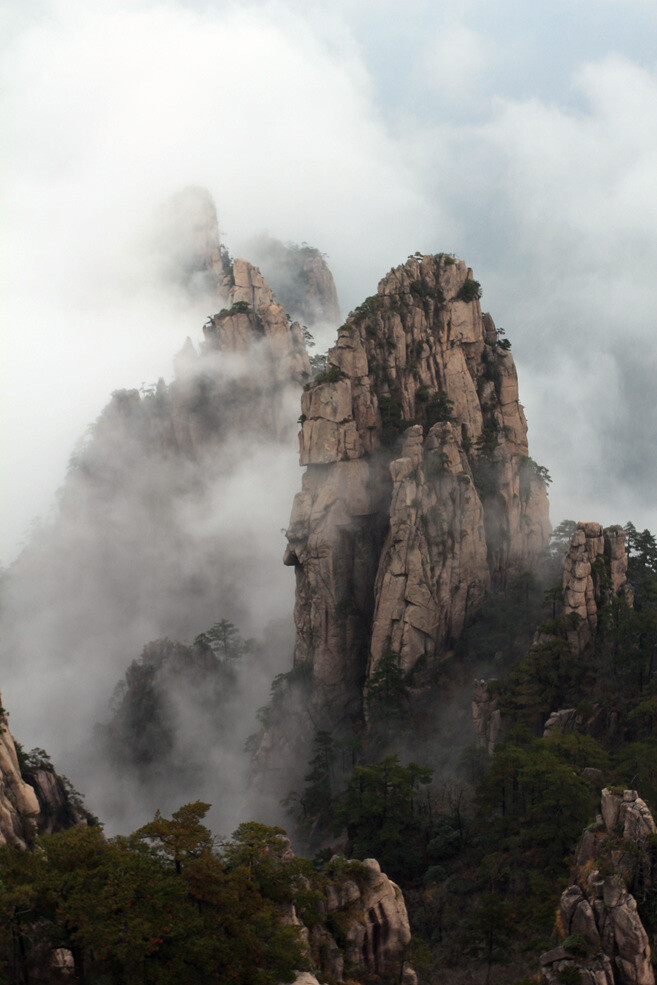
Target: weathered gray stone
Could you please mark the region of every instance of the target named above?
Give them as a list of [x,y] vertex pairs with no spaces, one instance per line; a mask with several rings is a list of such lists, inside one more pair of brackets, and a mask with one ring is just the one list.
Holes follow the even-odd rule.
[[606,594],[602,591],[598,576],[593,577],[593,566],[596,561],[606,558],[609,565],[610,581],[609,593],[618,597],[624,597],[630,602],[626,582],[627,560],[624,540],[625,536],[622,526],[613,526],[605,529],[597,522],[580,522],[572,538],[570,547],[565,559],[563,571],[564,617],[576,612],[581,618],[581,622],[568,636],[571,647],[576,652],[582,652],[595,634],[597,627],[599,605],[607,601]]
[[3,707],[0,696],[0,845],[8,844],[16,847],[25,848],[34,830],[34,823],[40,809],[35,792],[22,778],[13,737],[10,732],[7,714]]
[[475,679],[473,686],[472,717],[478,747],[487,751],[488,755],[492,755],[501,730],[501,715],[496,697],[491,694],[488,682]]
[[[301,463],[309,465],[289,523],[286,562],[295,566],[297,576],[295,661],[313,663],[314,709],[331,707],[347,718],[362,711],[362,676],[371,676],[386,653],[396,652],[404,669],[439,660],[449,639],[457,637],[482,600],[489,586],[529,567],[547,543],[549,528],[545,484],[527,463],[526,421],[518,400],[517,377],[512,357],[499,349],[493,319],[482,315],[478,301],[465,302],[457,295],[472,273],[463,262],[446,263],[444,258],[427,256],[394,269],[380,282],[377,294],[347,319],[327,360],[336,381],[310,385],[302,400]],[[482,499],[474,481],[479,453],[476,446],[486,422],[495,428],[498,443],[487,466],[494,491]],[[390,441],[395,426],[405,431],[402,448]],[[370,652],[367,667],[362,664],[364,652]],[[494,364],[496,383],[488,377]]]
[[[601,809],[607,837],[598,837],[591,831],[584,832],[576,853],[576,871],[579,879],[565,890],[560,900],[560,918],[565,936],[581,935],[595,953],[589,958],[575,958],[561,947],[540,956],[541,982],[545,985],[557,985],[563,969],[572,966],[580,971],[581,981],[599,985],[654,985],[649,939],[638,913],[635,899],[625,887],[622,876],[624,860],[628,854],[623,851],[623,843],[631,841],[633,848],[629,855],[634,859],[641,838],[653,833],[654,823],[649,810],[635,791],[627,790],[621,796],[606,789],[602,791]],[[611,858],[616,874],[605,879],[593,866],[599,857],[609,862],[610,839],[612,843]]]

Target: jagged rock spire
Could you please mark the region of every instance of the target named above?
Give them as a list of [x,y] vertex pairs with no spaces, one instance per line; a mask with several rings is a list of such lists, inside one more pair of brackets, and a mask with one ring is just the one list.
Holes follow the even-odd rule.
[[479,606],[489,585],[504,585],[511,576],[531,567],[547,544],[550,531],[544,472],[528,457],[527,426],[518,395],[516,371],[507,341],[479,306],[479,287],[466,264],[445,255],[414,257],[382,278],[377,292],[350,315],[328,357],[327,372],[307,387],[302,399],[300,461],[308,467],[292,510],[285,561],[297,569],[295,662],[312,662],[316,702],[347,715],[357,713],[362,703],[362,685],[385,653],[394,650],[406,670],[436,658]]

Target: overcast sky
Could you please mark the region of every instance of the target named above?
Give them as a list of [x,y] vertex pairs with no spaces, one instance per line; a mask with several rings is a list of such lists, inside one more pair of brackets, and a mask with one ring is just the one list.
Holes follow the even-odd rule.
[[568,516],[657,527],[656,466],[657,290],[657,2],[653,0],[465,0],[400,2],[335,0],[330,6],[292,0],[280,3],[111,0],[10,0],[0,6],[2,110],[2,377],[1,381],[3,526],[0,559],[9,562],[33,516],[48,513],[74,444],[114,390],[172,376],[172,357],[188,335],[198,340],[206,311],[190,311],[157,282],[144,244],[150,214],[165,197],[188,183],[207,186],[215,197],[226,242],[233,251],[262,229],[284,240],[307,241],[328,253],[344,313],[374,291],[379,277],[415,250],[456,252],[472,266],[485,291],[482,303],[512,340],[530,427],[530,453],[552,472],[552,521]]

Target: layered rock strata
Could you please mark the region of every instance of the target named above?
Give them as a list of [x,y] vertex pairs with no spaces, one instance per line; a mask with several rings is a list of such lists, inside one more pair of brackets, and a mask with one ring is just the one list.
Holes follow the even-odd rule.
[[579,972],[579,981],[592,985],[654,985],[649,939],[638,913],[636,901],[630,890],[642,884],[655,885],[649,839],[657,833],[657,828],[648,807],[635,791],[627,790],[621,795],[606,789],[602,791],[601,810],[595,829],[584,832],[576,853],[576,866],[573,883],[562,894],[559,910],[560,928],[565,939],[563,945],[541,956],[541,985],[552,985],[574,979],[575,969]]
[[623,597],[631,606],[632,595],[626,576],[628,561],[625,546],[625,533],[620,524],[606,528],[595,522],[580,522],[572,538],[570,547],[564,560],[563,579],[564,615],[566,619],[574,613],[568,637],[573,652],[581,652],[596,634],[598,623],[598,609],[613,597]]
[[295,663],[312,662],[315,704],[355,714],[361,706],[363,685],[385,653],[396,652],[405,671],[433,664],[479,606],[489,586],[503,586],[514,575],[532,566],[548,542],[550,530],[545,482],[541,471],[528,456],[526,419],[518,399],[516,370],[506,342],[489,316],[481,312],[478,287],[465,263],[439,254],[412,259],[383,278],[376,295],[366,300],[339,330],[336,346],[329,351],[327,371],[307,387],[302,398],[300,460],[307,468],[292,510],[285,562],[297,568]]

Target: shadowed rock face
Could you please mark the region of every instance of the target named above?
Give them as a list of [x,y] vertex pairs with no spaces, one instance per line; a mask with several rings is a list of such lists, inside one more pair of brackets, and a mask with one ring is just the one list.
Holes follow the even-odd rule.
[[478,748],[486,751],[488,755],[492,756],[501,731],[501,714],[496,696],[492,693],[488,681],[475,679],[473,686],[472,715],[475,734]]
[[[376,859],[366,859],[362,864],[356,863],[358,872],[351,877],[330,881],[323,887],[323,899],[319,902],[320,912],[329,921],[319,921],[310,930],[301,922],[293,904],[285,916],[286,922],[299,927],[307,956],[319,977],[327,975],[337,982],[365,980],[375,982],[403,981],[403,985],[417,985],[417,976],[405,959],[411,939],[411,934],[405,902],[401,889],[383,873]],[[309,985],[317,981],[314,977],[300,975],[294,985]],[[339,946],[329,927],[342,929]]]
[[511,576],[530,568],[547,543],[550,531],[545,481],[528,455],[526,420],[519,400],[514,362],[489,315],[482,314],[472,273],[463,262],[442,255],[411,259],[382,278],[376,295],[366,300],[339,330],[336,346],[329,351],[327,373],[307,386],[302,398],[300,460],[307,468],[292,510],[285,563],[297,567],[295,663],[312,662],[315,707],[331,708],[331,720],[360,712],[363,685],[386,653],[395,652],[405,670],[435,662],[480,605],[488,586],[503,586]]

